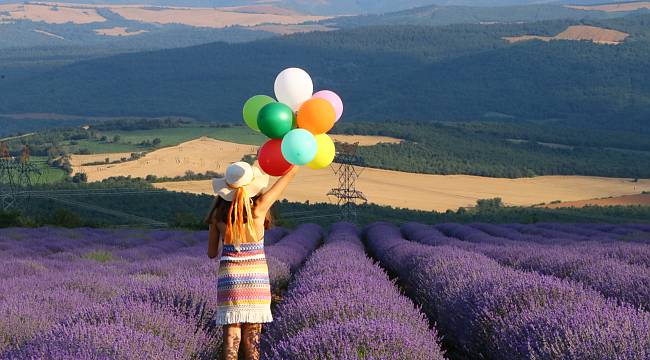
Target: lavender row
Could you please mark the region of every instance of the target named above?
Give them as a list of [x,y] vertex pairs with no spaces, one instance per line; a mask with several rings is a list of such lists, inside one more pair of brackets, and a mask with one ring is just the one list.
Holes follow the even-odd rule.
[[[4,345],[4,353],[0,350],[0,358],[7,359],[42,358],[74,359],[121,358],[134,359],[208,357],[214,356],[220,340],[220,330],[211,326],[211,318],[216,308],[215,265],[205,257],[205,243],[183,249],[176,254],[145,261],[127,261],[120,259],[102,262],[78,257],[70,258],[55,271],[12,278],[2,284],[4,296],[0,301],[0,331],[8,341]],[[5,288],[16,292],[4,292]]]
[[[417,224],[405,224],[402,228],[402,232],[406,237],[428,245],[446,245],[455,246],[466,250],[479,252],[497,261],[503,265],[526,271],[534,271],[539,273],[577,281],[599,292],[605,296],[640,307],[646,310],[650,310],[650,267],[631,265],[599,254],[602,250],[597,244],[587,249],[582,245],[569,245],[565,246],[549,245],[541,245],[536,243],[514,242],[495,245],[493,241],[481,243],[477,237],[464,237],[476,230],[460,224],[447,224],[435,228]],[[440,233],[439,228],[446,234],[460,236],[461,240],[447,237]]]
[[[115,258],[122,256],[131,260],[142,259],[172,253],[184,247],[192,246],[207,239],[207,234],[203,232],[177,231],[165,231],[159,230],[149,231],[100,229],[80,228],[75,230],[47,227],[33,229],[25,228],[1,229],[0,234],[0,260],[31,258],[62,258],[68,256],[81,256],[101,250],[111,251]],[[132,251],[136,247],[139,251]]]
[[531,235],[537,239],[536,241],[544,243],[565,243],[569,241],[576,242],[592,241],[611,242],[618,242],[623,241],[627,242],[646,243],[650,242],[650,231],[645,231],[646,225],[635,224],[621,225],[619,226],[611,225],[579,224],[542,223],[533,225],[509,224],[504,227],[516,230],[521,233]]
[[315,251],[295,277],[283,301],[278,305],[274,322],[269,327],[264,339],[267,359],[355,359],[359,358],[378,359],[443,359],[435,331],[430,329],[426,319],[407,297],[402,296],[384,272],[367,257],[356,228],[352,224],[340,223],[333,226],[324,246]]
[[[554,233],[549,234],[545,230],[544,235],[522,234],[514,228],[529,230],[530,226],[513,224],[502,226],[490,224],[473,224],[469,226],[460,224],[440,224],[433,227],[425,227],[427,235],[448,236],[474,243],[515,246],[532,246],[540,243],[539,249],[543,249],[542,245],[562,246],[565,251],[580,254],[586,254],[621,261],[628,264],[650,267],[650,246],[645,244],[606,240],[593,240],[574,241],[570,238],[564,239],[558,237],[552,238],[544,236],[561,236]],[[404,224],[403,229],[408,238],[412,238],[410,232],[417,234],[424,225],[418,224]]]
[[[92,305],[98,302],[111,301],[135,293],[142,297],[170,303],[203,304],[216,299],[216,293],[204,294],[198,302],[189,294],[184,294],[183,282],[213,290],[217,266],[205,256],[207,232],[119,230],[39,228],[35,229],[5,229],[0,232],[0,241],[3,246],[0,254],[0,350],[25,343],[37,334],[47,331],[79,308]],[[305,225],[280,245],[269,247],[272,254],[268,260],[271,284],[274,291],[285,288],[290,277],[289,263],[295,267],[307,257],[320,241],[321,229],[314,225]],[[200,268],[204,270],[181,281],[175,281],[183,271]]]
[[305,260],[321,243],[323,236],[323,230],[319,225],[313,224],[304,224],[299,226],[289,234],[284,236],[275,244],[266,248],[265,251],[266,255],[274,258],[286,264],[293,273],[300,267]]
[[290,232],[286,228],[280,227],[275,227],[270,229],[265,232],[264,241],[264,245],[266,246],[270,246],[275,244]]
[[300,226],[291,232],[283,228],[280,228],[268,230],[265,236],[265,242],[271,233],[272,245],[265,247],[265,249],[272,293],[279,296],[287,287],[291,279],[292,272],[296,271],[313,251],[320,245],[323,235],[323,231],[320,226],[313,224],[305,224]]
[[[561,237],[552,238],[549,236],[562,236],[562,233],[554,232],[549,232],[549,230],[541,230],[541,233],[533,235],[530,231],[536,232],[532,226],[513,224],[502,226],[490,224],[471,224],[471,226],[484,232],[490,235],[497,236],[517,241],[531,242],[544,244],[569,246],[580,252],[620,260],[629,264],[650,267],[650,246],[644,243],[604,240],[595,238],[590,240],[574,241]],[[520,231],[529,231],[526,235],[514,229],[520,229]]]
[[632,224],[617,226],[613,225],[593,224],[576,224],[554,223],[538,223],[533,226],[539,229],[552,230],[582,236],[587,240],[600,239],[623,240],[643,242],[650,242],[650,226],[639,224]]
[[620,305],[581,285],[552,277],[510,269],[481,254],[443,245],[434,247],[408,241],[403,238],[398,228],[387,224],[374,224],[367,229],[366,237],[369,248],[384,266],[397,274],[411,296],[436,323],[451,350],[471,358],[502,359],[600,359],[604,358],[637,359],[650,357],[650,315],[630,306]]

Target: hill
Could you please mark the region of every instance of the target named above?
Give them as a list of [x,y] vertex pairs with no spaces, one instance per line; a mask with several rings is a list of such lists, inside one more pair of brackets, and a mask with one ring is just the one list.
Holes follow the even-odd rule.
[[[511,179],[458,175],[430,175],[366,168],[362,168],[363,174],[357,188],[362,191],[376,204],[414,209],[444,211],[448,209],[471,206],[480,199],[500,196],[507,205],[527,206],[559,200],[566,201],[583,200],[597,197],[627,195],[650,190],[650,182],[646,180],[632,181],[625,179],[576,176],[546,176],[530,178]],[[181,177],[187,174],[203,174],[209,171],[223,173],[227,165],[257,151],[257,146],[245,145],[211,139],[206,137],[153,151],[135,160],[118,163],[103,163],[105,158],[123,157],[128,159],[129,154],[72,155],[71,161],[74,173],[81,172],[86,174],[88,181],[99,181],[113,177],[149,178],[149,175],[168,178]],[[327,168],[319,171],[304,169],[299,175],[295,185],[288,191],[286,198],[291,201],[328,202],[327,190],[336,187],[338,176]],[[210,180],[155,183],[156,187],[170,190],[212,194]],[[472,168],[479,169],[489,168],[490,162],[483,159],[473,159],[469,156],[464,159],[472,164]],[[431,166],[426,172],[443,174],[440,167]],[[372,152],[375,146],[360,148],[362,154]],[[390,164],[391,154],[384,152],[384,164]],[[566,166],[568,162],[557,155],[559,166]],[[399,189],[400,197],[394,197],[391,189]],[[394,148],[394,153],[400,154],[400,150]],[[451,157],[442,161],[453,161]],[[471,173],[460,169],[460,173]]]
[[521,36],[503,38],[511,43],[516,42],[534,40],[550,41],[555,40],[563,40],[590,41],[597,44],[619,45],[629,37],[629,34],[623,32],[591,26],[579,25],[575,25],[569,27],[564,31],[552,37],[546,36],[525,35]]
[[37,46],[57,47],[84,46],[102,46],[123,49],[160,49],[195,45],[215,41],[237,42],[257,39],[279,34],[289,34],[298,32],[323,31],[344,27],[356,27],[374,25],[425,25],[434,26],[467,23],[486,24],[528,22],[563,19],[598,19],[624,16],[633,11],[602,11],[597,7],[570,7],[559,5],[525,5],[490,7],[448,6],[433,5],[394,12],[371,15],[331,17],[321,15],[315,16],[276,5],[260,5],[195,7],[164,5],[128,5],[117,3],[106,4],[49,2],[28,2],[24,3],[0,3],[0,28],[5,35],[0,40],[0,48],[27,48]]
[[[356,1],[342,0],[277,0],[271,1],[241,0],[84,0],[65,1],[71,3],[126,5],[168,6],[185,7],[246,7],[270,4],[276,7],[318,15],[344,15],[367,14],[379,14],[415,8],[430,5],[481,7],[513,6],[546,3],[554,3],[558,1],[548,0],[539,1],[533,0],[402,0],[398,1],[388,0],[360,0]],[[573,4],[577,7],[596,4],[601,5],[603,1],[595,0],[576,0],[564,3]],[[0,0],[0,4],[16,2],[14,0]],[[625,3],[627,1],[610,1],[609,4]]]
[[552,203],[545,206],[549,208],[565,208],[569,207],[580,208],[588,206],[629,206],[633,205],[650,206],[650,193],[642,193],[644,194],[629,195],[625,195],[617,197],[609,197],[578,201],[560,202]]
[[[240,117],[240,106],[249,97],[257,93],[272,93],[273,78],[280,69],[290,66],[304,67],[313,75],[317,88],[332,88],[338,90],[347,102],[346,119],[381,121],[399,119],[426,121],[437,120],[470,120],[496,118],[527,119],[585,126],[648,131],[649,73],[642,70],[650,67],[650,14],[616,19],[578,22],[567,20],[526,24],[454,25],[443,27],[403,26],[384,26],[301,34],[240,44],[213,43],[194,47],[128,54],[80,62],[20,81],[5,78],[0,84],[0,113],[39,112],[84,115],[135,116],[182,115],[212,121],[232,121]],[[613,46],[576,41],[530,42],[509,45],[502,37],[528,35],[552,36],[578,24],[597,26],[629,33],[630,37],[623,45]]]
[[[16,3],[0,4],[0,28],[4,34],[0,41],[0,48],[26,48],[38,46],[56,47],[63,46],[95,46],[116,47],[122,49],[154,49],[187,46],[216,41],[226,41],[230,42],[245,41],[267,37],[273,34],[299,32],[303,30],[300,24],[306,21],[316,21],[326,18],[321,16],[311,16],[292,11],[271,6],[208,8],[170,7],[172,6],[151,7],[144,5],[103,5],[45,2],[41,3]],[[313,25],[303,27],[308,31],[316,29]]]
[[620,12],[624,12],[635,11],[641,9],[650,9],[650,2],[646,1],[634,1],[630,2],[614,2],[604,3],[592,5],[579,5],[567,6],[574,9],[587,10],[591,10],[609,12],[613,13]]
[[517,4],[510,6],[452,6],[434,5],[421,7],[388,13],[353,16],[344,16],[320,22],[329,26],[342,27],[375,26],[380,25],[415,25],[438,26],[457,24],[489,24],[546,21],[550,20],[571,19],[575,20],[584,19],[600,19],[624,16],[637,9],[613,13],[602,10],[597,7],[570,7],[559,4]]

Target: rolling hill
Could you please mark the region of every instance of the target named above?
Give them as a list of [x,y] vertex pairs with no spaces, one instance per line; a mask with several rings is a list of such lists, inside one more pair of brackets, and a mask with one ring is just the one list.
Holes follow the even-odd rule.
[[277,35],[375,25],[418,25],[435,26],[457,24],[484,24],[530,22],[565,19],[600,19],[625,16],[632,11],[614,12],[602,11],[598,8],[584,7],[571,8],[563,5],[524,5],[493,7],[445,6],[434,5],[394,12],[370,15],[330,17],[321,15],[315,16],[275,5],[262,5],[219,7],[197,7],[136,5],[41,2],[0,4],[0,30],[4,35],[0,40],[0,48],[6,49],[35,47],[39,46],[58,47],[82,46],[93,47],[101,46],[122,49],[157,49],[190,46],[216,41],[237,42],[253,40]]
[[[5,78],[0,84],[0,113],[40,112],[85,115],[182,115],[210,121],[234,121],[240,118],[240,106],[250,96],[259,93],[272,93],[273,77],[282,69],[289,66],[303,67],[313,75],[317,88],[331,88],[339,91],[347,103],[346,119],[379,121],[394,120],[469,120],[499,118],[536,120],[633,130],[648,130],[650,94],[650,43],[647,38],[650,27],[650,14],[609,20],[575,21],[565,20],[524,24],[456,25],[443,27],[401,26],[368,27],[328,32],[307,33],[240,44],[213,43],[194,47],[128,54],[80,62],[20,81]],[[503,37],[527,35],[553,36],[577,24],[608,28],[631,34],[625,43],[617,46],[601,45],[583,41],[538,41],[510,44]]]
[[0,48],[24,48],[40,46],[54,47],[61,46],[98,46],[140,49],[157,49],[196,45],[216,41],[239,42],[268,37],[274,34],[291,33],[319,29],[314,25],[299,26],[302,22],[322,20],[326,17],[307,15],[294,11],[268,6],[233,7],[219,8],[153,7],[142,5],[102,5],[47,2],[48,3],[16,3],[0,4],[0,30],[3,35],[0,39]]
[[[378,14],[403,10],[430,5],[453,6],[489,7],[553,3],[558,3],[558,1],[550,0],[416,0],[358,0],[354,1],[346,0],[272,0],[263,1],[253,0],[71,0],[65,2],[72,3],[127,5],[170,6],[195,7],[219,7],[252,6],[269,4],[275,6],[316,15],[343,15],[366,14]],[[591,5],[602,5],[603,1],[595,0],[575,0],[559,2],[578,6]],[[609,1],[608,4],[628,3],[631,1]],[[15,2],[15,0],[0,0],[0,4]]]
[[385,25],[417,25],[436,26],[456,24],[484,24],[530,22],[566,19],[600,19],[624,16],[637,9],[620,12],[607,12],[596,7],[570,7],[559,4],[532,4],[526,5],[516,4],[509,6],[452,6],[432,5],[388,13],[353,16],[344,16],[321,21],[325,25],[340,27],[351,27]]
[[[634,194],[650,189],[650,179],[632,182],[628,179],[576,176],[547,176],[513,179],[459,175],[439,175],[421,174],[369,168],[363,168],[363,175],[356,185],[376,204],[414,209],[443,211],[474,205],[478,199],[500,196],[508,204],[525,206],[557,200],[570,201],[588,199],[598,197]],[[90,181],[100,181],[111,177],[126,176],[145,178],[149,175],[164,177],[184,176],[188,171],[196,173],[211,171],[223,173],[229,163],[240,160],[244,155],[257,153],[257,146],[245,145],[202,137],[173,146],[155,150],[136,160],[114,164],[82,165],[93,160],[103,160],[111,154],[85,155],[73,155],[74,172],[84,172]],[[304,202],[329,202],[325,191],[336,186],[338,177],[329,167],[316,171],[305,169],[300,172],[294,186],[288,189],[286,197],[289,201]],[[211,180],[156,183],[156,187],[177,191],[212,194]],[[391,189],[400,188],[400,197],[395,197]]]

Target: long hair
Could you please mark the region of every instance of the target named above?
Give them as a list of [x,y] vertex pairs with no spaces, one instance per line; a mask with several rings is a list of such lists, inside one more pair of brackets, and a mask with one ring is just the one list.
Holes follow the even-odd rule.
[[[207,224],[225,223],[228,229],[237,228],[237,222],[253,227],[253,222],[249,223],[247,212],[237,213],[236,202],[226,200],[218,196],[213,202],[209,211],[204,221]],[[224,244],[233,244],[238,247],[239,243],[251,242],[256,242],[260,239],[255,238],[251,240],[249,237],[244,235],[240,228],[236,232],[228,231],[224,236]],[[268,211],[264,220],[264,229],[267,230],[273,225],[273,220],[272,211]],[[251,209],[254,209],[255,204],[260,195],[258,195],[250,198],[247,198],[250,202]],[[246,201],[244,198],[240,200]],[[242,219],[237,219],[238,216]]]

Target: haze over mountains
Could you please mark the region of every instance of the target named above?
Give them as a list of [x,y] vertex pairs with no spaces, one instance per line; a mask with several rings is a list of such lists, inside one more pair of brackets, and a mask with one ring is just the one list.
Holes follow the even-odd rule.
[[[624,16],[633,13],[650,12],[650,3],[637,2],[623,5],[583,6],[552,4],[519,5],[500,7],[476,6],[449,6],[431,5],[393,12],[366,15],[333,17],[329,15],[309,15],[305,12],[282,7],[292,5],[284,2],[275,2],[270,5],[240,5],[251,3],[245,1],[212,3],[224,7],[190,8],[176,6],[127,5],[117,3],[105,4],[40,2],[14,3],[0,3],[0,48],[67,47],[92,47],[85,54],[93,54],[98,46],[103,54],[111,48],[113,53],[119,52],[181,47],[217,41],[236,42],[247,41],[300,32],[323,31],[377,25],[428,25],[515,23],[565,19],[604,19]],[[357,11],[362,12],[382,2],[372,2]],[[396,2],[403,6],[409,6],[408,2]],[[318,3],[334,6],[338,3]],[[365,4],[354,2],[355,6]],[[242,6],[224,6],[235,4]]]
[[[276,7],[292,3],[283,1],[270,6],[205,9],[113,5],[35,4],[0,5],[0,48],[0,114],[25,113],[52,113],[94,116],[154,116],[181,115],[209,121],[234,121],[240,117],[240,105],[249,96],[273,91],[259,84],[269,84],[278,70],[290,66],[304,67],[312,73],[319,88],[335,88],[346,98],[348,119],[378,121],[401,120],[434,121],[465,120],[525,120],[640,131],[650,130],[650,71],[650,3],[635,3],[619,7],[589,7],[554,4],[500,7],[466,7],[432,5],[385,14],[338,17],[306,15],[302,12]],[[353,2],[367,10],[388,2]],[[335,8],[351,2],[318,2]],[[212,2],[219,6],[247,4],[246,2]],[[264,18],[274,18],[275,24],[265,23]],[[399,1],[400,6],[420,4]],[[19,19],[28,12],[31,18]]]
[[[404,10],[429,5],[452,6],[475,6],[488,7],[539,4],[568,4],[583,5],[602,4],[602,1],[594,0],[574,0],[570,1],[538,0],[266,0],[140,0],[70,0],[65,3],[90,4],[133,5],[168,6],[203,7],[224,7],[243,6],[270,5],[314,15],[338,15],[377,14]],[[0,4],[15,3],[15,0],[0,0]],[[627,2],[613,0],[607,3],[614,3]]]
[[[412,26],[385,26],[303,34],[239,44],[214,43],[193,47],[122,55],[75,63],[24,79],[14,80],[6,78],[0,86],[0,113],[42,112],[84,115],[183,115],[211,121],[235,121],[240,117],[241,105],[248,97],[260,93],[273,94],[269,86],[278,70],[290,66],[303,67],[311,72],[318,88],[331,88],[339,90],[349,106],[345,117],[350,120],[416,120],[421,121],[444,120],[517,119],[634,130],[649,130],[650,111],[650,14],[607,20],[562,20],[523,24],[455,25],[440,27]],[[630,35],[619,45],[596,44],[590,41],[527,41],[510,44],[505,38],[516,36],[555,36],[575,25],[589,25],[593,28],[610,28]]]

